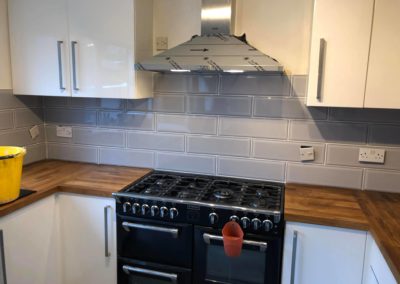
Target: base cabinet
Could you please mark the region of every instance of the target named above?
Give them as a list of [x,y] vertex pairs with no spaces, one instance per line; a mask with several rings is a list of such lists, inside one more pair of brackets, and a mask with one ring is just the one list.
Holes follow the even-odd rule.
[[59,277],[60,273],[59,245],[57,235],[57,217],[55,199],[54,195],[46,198],[8,215],[0,218],[0,228],[3,232],[4,259],[6,270],[7,284],[61,284]]
[[319,283],[330,284],[353,284],[362,282],[363,267],[365,247],[367,232],[361,231],[307,224],[299,223],[287,223],[285,235],[283,259],[282,284],[315,284]]
[[111,198],[106,198],[62,193],[48,197],[8,215],[0,218],[0,229],[3,233],[4,262],[6,269],[6,278],[7,284],[100,284],[117,284],[116,247],[116,233],[115,200]]
[[397,283],[386,262],[375,241],[372,236],[368,233],[367,240],[365,257],[364,270],[364,275],[363,284],[395,284]]
[[60,222],[60,248],[62,260],[62,284],[92,283],[101,284],[112,284],[117,282],[116,245],[116,229],[115,206],[115,200],[111,198],[107,198],[68,194],[58,194],[57,201],[59,206]]

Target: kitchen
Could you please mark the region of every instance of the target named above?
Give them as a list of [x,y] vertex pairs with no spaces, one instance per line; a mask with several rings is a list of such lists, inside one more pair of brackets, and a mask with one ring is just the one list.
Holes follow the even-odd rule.
[[[400,102],[395,85],[400,59],[400,22],[396,16],[400,3],[396,0],[358,0],[344,1],[322,0],[253,0],[221,1],[222,7],[208,8],[209,20],[201,16],[208,6],[220,1],[149,0],[95,1],[58,0],[54,1],[0,0],[0,145],[26,147],[21,188],[36,191],[0,207],[1,283],[276,283],[400,283],[400,185]],[[195,42],[203,40],[238,41],[219,50],[221,54],[203,56],[200,65],[195,56],[171,56],[177,49],[199,53],[219,45],[214,43],[206,48],[192,48]],[[228,223],[243,233],[240,257],[227,256],[224,247],[226,241],[221,230]],[[224,18],[217,26],[229,30],[216,37],[196,37],[216,18]],[[233,47],[239,47],[256,59],[237,64]],[[248,43],[259,50],[244,47],[244,40],[228,36],[246,34]],[[184,196],[190,188],[195,188],[201,197]],[[168,188],[167,193],[150,192],[154,188]],[[274,207],[268,206],[271,194]]]

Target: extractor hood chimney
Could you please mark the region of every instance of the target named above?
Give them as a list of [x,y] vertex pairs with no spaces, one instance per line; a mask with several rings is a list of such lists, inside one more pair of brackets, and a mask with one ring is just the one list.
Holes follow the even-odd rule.
[[135,69],[140,70],[159,72],[165,72],[186,73],[190,72],[203,73],[279,73],[283,72],[283,66],[270,56],[264,54],[248,44],[244,33],[241,37],[232,35],[234,21],[232,20],[233,10],[232,0],[202,0],[201,23],[201,36],[195,35],[188,41],[148,59],[135,64]]

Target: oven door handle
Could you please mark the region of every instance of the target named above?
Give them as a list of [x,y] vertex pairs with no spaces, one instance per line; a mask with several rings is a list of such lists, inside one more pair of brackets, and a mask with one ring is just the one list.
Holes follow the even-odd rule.
[[131,272],[140,274],[154,276],[170,280],[171,283],[177,283],[178,277],[178,275],[174,273],[170,273],[162,272],[154,270],[147,269],[138,267],[135,267],[127,265],[123,265],[122,268],[125,273],[129,275]]
[[179,230],[176,228],[169,228],[156,226],[150,225],[141,224],[128,222],[124,221],[126,222],[122,222],[122,226],[125,230],[129,232],[130,230],[130,228],[141,229],[147,230],[154,231],[171,234],[173,238],[177,238],[179,234]]
[[[267,248],[268,245],[267,242],[254,241],[248,240],[243,240],[243,244],[251,246],[255,246],[260,248],[258,249],[262,252],[265,252]],[[203,239],[205,243],[210,244],[211,239],[212,240],[217,241],[223,241],[223,237],[221,236],[204,233],[203,235]]]

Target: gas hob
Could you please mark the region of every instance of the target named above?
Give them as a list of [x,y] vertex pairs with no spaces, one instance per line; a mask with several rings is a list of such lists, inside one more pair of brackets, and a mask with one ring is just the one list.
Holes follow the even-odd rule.
[[219,227],[230,220],[238,221],[244,229],[268,232],[278,227],[283,218],[283,197],[284,185],[280,183],[269,182],[222,177],[159,171],[153,171],[138,181],[128,186],[120,192],[114,194],[117,200],[117,213],[139,218],[148,218],[171,222],[180,222]]

